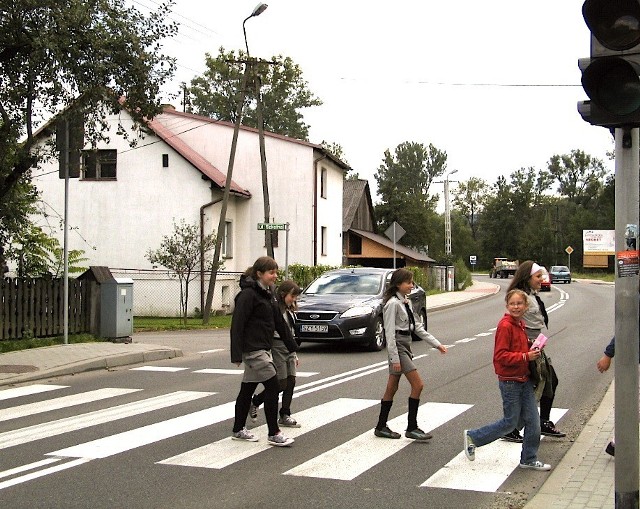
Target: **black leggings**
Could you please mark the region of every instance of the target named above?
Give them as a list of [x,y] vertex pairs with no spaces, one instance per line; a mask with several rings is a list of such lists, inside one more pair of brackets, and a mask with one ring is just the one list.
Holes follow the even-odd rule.
[[543,394],[540,400],[540,418],[541,422],[548,421],[550,420],[550,413],[552,408],[557,386],[559,381],[554,369],[552,367],[551,372],[551,382],[552,394],[549,396]]
[[240,390],[236,400],[235,409],[235,419],[233,429],[234,433],[239,431],[245,427],[252,396],[257,388],[258,383],[262,383],[265,389],[263,392],[264,396],[264,410],[268,428],[268,435],[272,436],[276,434],[280,431],[277,423],[278,415],[278,404],[279,384],[276,376],[275,376],[263,382],[242,382]]
[[[289,376],[285,379],[278,379],[279,387],[279,391],[283,392],[282,401],[282,405],[279,413],[281,417],[285,415],[291,415],[290,407],[296,382],[296,376]],[[258,407],[265,401],[265,396],[266,390],[255,395],[252,400],[254,405]]]

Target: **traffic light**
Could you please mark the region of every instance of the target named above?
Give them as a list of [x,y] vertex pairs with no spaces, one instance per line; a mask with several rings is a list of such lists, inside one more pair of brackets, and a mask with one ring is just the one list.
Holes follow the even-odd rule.
[[621,127],[640,127],[640,0],[585,0],[582,10],[584,19],[591,32],[591,58],[579,60],[579,67],[582,72],[582,85],[590,100],[578,102],[578,110],[584,120],[591,124],[610,128]]
[[59,165],[59,178],[65,179],[65,148],[68,155],[69,178],[79,178],[81,166],[81,151],[84,146],[84,117],[82,113],[74,112],[67,112],[56,120],[56,148],[58,153]]

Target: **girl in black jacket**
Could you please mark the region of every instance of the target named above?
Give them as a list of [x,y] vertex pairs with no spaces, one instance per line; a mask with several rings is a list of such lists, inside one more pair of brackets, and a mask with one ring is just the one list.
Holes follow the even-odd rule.
[[245,427],[252,396],[258,384],[263,383],[265,390],[264,410],[268,428],[268,444],[276,446],[291,446],[293,439],[285,437],[278,428],[278,401],[279,385],[271,353],[274,331],[282,338],[289,351],[295,351],[297,347],[290,330],[286,324],[271,289],[276,281],[278,268],[277,262],[272,258],[265,256],[257,259],[241,278],[240,283],[241,291],[236,297],[231,326],[231,362],[239,366],[241,362],[245,365],[243,381],[235,404],[235,418],[232,439],[256,442],[258,438]]

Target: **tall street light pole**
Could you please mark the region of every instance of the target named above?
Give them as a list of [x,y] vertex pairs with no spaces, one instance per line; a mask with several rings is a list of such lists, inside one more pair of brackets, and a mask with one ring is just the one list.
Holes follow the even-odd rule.
[[[246,63],[241,83],[238,93],[238,100],[236,108],[236,116],[227,172],[219,221],[218,229],[216,233],[216,241],[213,261],[205,305],[203,311],[203,322],[205,325],[209,323],[209,319],[215,287],[223,237],[226,232],[226,215],[231,185],[239,132],[246,93],[249,63]],[[243,24],[243,30],[248,55],[248,46],[246,38],[246,33],[245,24],[247,20],[260,14],[267,8],[267,5],[260,3],[254,10],[251,15],[244,19]]]
[[[258,16],[269,6],[264,3],[259,3],[255,8],[251,15],[243,22],[243,28],[247,53],[248,64],[251,68],[255,88],[257,121],[258,127],[260,158],[261,166],[264,212],[264,223],[270,223],[270,205],[266,154],[264,132],[263,107],[261,97],[261,83],[259,75],[256,71],[255,62],[251,59],[246,35],[245,22],[252,17]],[[265,244],[268,256],[274,258],[273,244],[272,239],[272,230],[265,229]]]
[[450,256],[451,252],[451,225],[449,191],[449,176],[457,172],[459,170],[455,169],[447,173],[444,183],[445,209],[445,254]]

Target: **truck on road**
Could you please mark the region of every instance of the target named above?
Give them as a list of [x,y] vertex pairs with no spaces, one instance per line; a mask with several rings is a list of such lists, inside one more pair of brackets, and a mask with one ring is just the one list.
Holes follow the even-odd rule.
[[506,258],[496,257],[492,268],[489,274],[490,278],[507,278],[514,275],[517,269],[519,264],[519,260],[509,260]]

